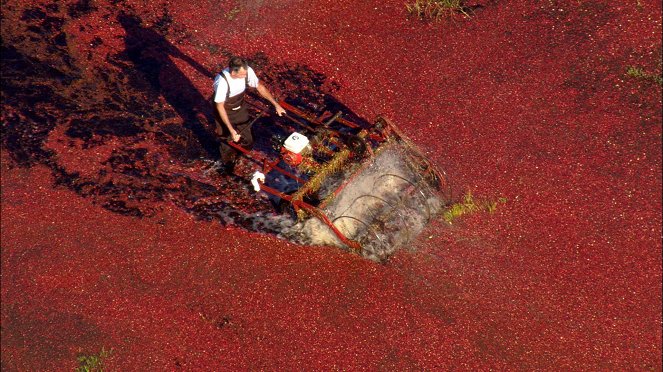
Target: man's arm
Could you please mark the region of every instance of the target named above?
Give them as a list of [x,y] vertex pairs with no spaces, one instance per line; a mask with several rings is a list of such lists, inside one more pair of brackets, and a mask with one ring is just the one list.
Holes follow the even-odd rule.
[[[216,109],[217,109],[224,124],[225,124],[231,135],[231,137],[234,142],[238,142],[240,140],[240,136],[235,130],[231,124],[224,106],[224,102],[215,102]],[[222,135],[222,129],[217,122],[217,126],[216,130],[218,135]]]
[[273,97],[272,95],[266,87],[260,83],[258,83],[257,90],[260,95],[274,105],[275,108],[278,115],[281,116],[285,114],[286,112],[280,105]]

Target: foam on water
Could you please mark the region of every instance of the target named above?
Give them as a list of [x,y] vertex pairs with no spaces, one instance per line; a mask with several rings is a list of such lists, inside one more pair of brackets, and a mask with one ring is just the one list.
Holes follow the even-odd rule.
[[[358,241],[362,246],[362,255],[372,260],[381,261],[388,257],[401,246],[413,241],[429,220],[437,214],[442,206],[442,202],[421,174],[417,174],[412,165],[413,160],[407,153],[404,147],[393,144],[382,149],[367,167],[351,181],[325,210],[334,224],[346,237]],[[343,244],[328,226],[316,218],[311,218],[285,230],[284,235],[308,244],[344,246]]]

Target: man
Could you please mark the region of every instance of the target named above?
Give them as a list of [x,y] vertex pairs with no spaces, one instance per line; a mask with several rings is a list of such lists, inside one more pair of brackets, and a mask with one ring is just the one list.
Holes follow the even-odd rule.
[[254,140],[249,125],[250,117],[244,99],[246,87],[255,88],[261,96],[273,104],[279,117],[286,112],[273,97],[267,88],[260,83],[253,69],[247,65],[246,61],[239,57],[231,57],[227,68],[216,76],[213,84],[214,90],[213,102],[216,126],[216,132],[222,139],[220,148],[221,159],[225,166],[225,171],[232,172],[238,151],[228,145],[227,141],[233,141],[248,149],[252,148]]

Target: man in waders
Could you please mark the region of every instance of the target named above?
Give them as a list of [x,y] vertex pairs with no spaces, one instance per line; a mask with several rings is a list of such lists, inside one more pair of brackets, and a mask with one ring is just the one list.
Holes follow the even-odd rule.
[[232,173],[239,152],[226,143],[232,141],[238,143],[244,148],[251,149],[254,141],[251,131],[249,114],[244,99],[245,91],[247,86],[257,89],[259,94],[273,104],[279,117],[286,112],[273,97],[267,88],[260,83],[253,69],[247,65],[246,61],[238,57],[230,57],[228,68],[216,75],[213,86],[214,90],[213,101],[216,126],[216,133],[222,138],[220,147],[221,157],[226,172]]

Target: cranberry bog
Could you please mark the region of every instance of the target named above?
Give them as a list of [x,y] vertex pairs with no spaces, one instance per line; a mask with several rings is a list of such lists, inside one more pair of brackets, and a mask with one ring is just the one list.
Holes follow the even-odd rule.
[[[110,369],[114,370],[197,370],[298,369],[387,370],[488,369],[661,370],[661,4],[657,1],[468,1],[464,12],[452,12],[435,21],[413,17],[401,1],[272,1],[184,2],[94,1],[62,2],[34,0],[2,3],[2,234],[2,370]],[[211,132],[209,100],[213,76],[232,53],[245,56],[274,94],[309,111],[340,110],[357,120],[371,120],[380,115],[392,121],[453,184],[454,206],[428,224],[416,240],[380,264],[333,246],[295,244],[279,237],[282,221],[263,211],[271,201],[254,193],[242,166],[233,174],[216,173],[217,142]],[[275,127],[268,117],[254,127],[260,147]]]

